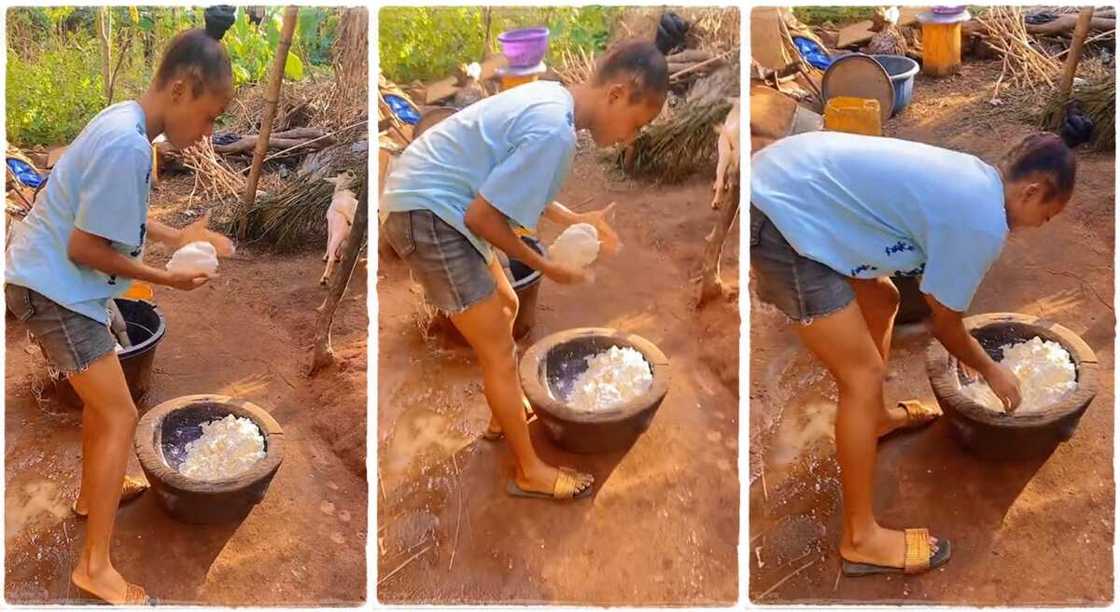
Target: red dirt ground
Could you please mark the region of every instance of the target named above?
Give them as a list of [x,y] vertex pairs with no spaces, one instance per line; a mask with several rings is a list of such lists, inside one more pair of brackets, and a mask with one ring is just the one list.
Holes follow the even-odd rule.
[[[1004,463],[986,462],[963,452],[949,436],[948,424],[942,420],[922,431],[902,435],[881,444],[876,473],[876,509],[881,523],[896,528],[925,526],[953,542],[953,557],[944,568],[918,577],[839,577],[840,494],[833,439],[836,391],[823,369],[801,347],[778,313],[751,300],[750,598],[758,603],[931,603],[961,605],[1103,605],[1113,599],[1113,343],[1114,155],[1081,151],[1075,197],[1066,212],[1044,227],[1013,236],[973,303],[971,313],[1007,311],[1046,316],[1080,335],[1095,351],[1101,363],[1101,388],[1072,439],[1044,460]],[[937,81],[918,76],[912,107],[886,126],[889,135],[957,149],[993,161],[1031,127],[1011,112],[993,116],[988,102],[999,64],[965,64],[961,76]],[[898,331],[886,386],[888,402],[911,397],[934,401],[924,367],[924,349],[933,340],[922,326]],[[806,565],[805,569],[772,590],[780,581]]]
[[[221,279],[189,294],[157,287],[155,300],[168,319],[168,333],[158,349],[148,406],[186,394],[221,393],[249,400],[269,411],[283,428],[288,442],[284,461],[264,499],[240,525],[194,526],[174,521],[157,504],[151,492],[119,511],[112,558],[120,572],[163,602],[220,605],[355,605],[366,599],[367,481],[365,475],[367,299],[366,267],[360,264],[335,317],[333,343],[340,363],[310,380],[306,376],[316,309],[326,292],[317,285],[323,267],[318,252],[281,257],[246,248],[220,266]],[[80,466],[80,414],[53,401],[35,402],[32,382],[43,375],[43,361],[37,349],[31,350],[22,325],[7,322],[6,417],[6,598],[9,603],[65,603],[79,597],[68,578],[79,551],[85,525],[67,510],[77,491]],[[190,184],[174,178],[156,187],[152,206],[166,217],[181,217]],[[169,253],[153,246],[148,260],[162,263]],[[129,466],[130,474],[142,474],[134,456]]]
[[[738,309],[735,301],[716,302],[698,313],[692,307],[703,241],[718,216],[709,208],[711,177],[697,177],[682,185],[661,187],[610,181],[591,153],[581,153],[560,200],[581,211],[619,201],[614,224],[626,246],[616,259],[598,264],[596,283],[585,289],[567,288],[543,281],[536,326],[521,348],[550,333],[572,327],[609,326],[644,335],[662,349],[670,359],[674,377],[670,390],[651,427],[625,455],[569,455],[555,448],[534,422],[535,444],[546,459],[593,472],[597,491],[591,499],[568,503],[511,498],[503,490],[513,464],[506,446],[479,439],[489,419],[477,367],[471,352],[436,337],[426,344],[416,326],[421,296],[412,289],[407,268],[395,257],[382,257],[379,272],[379,461],[381,481],[379,512],[379,598],[383,603],[496,604],[533,603],[634,605],[731,603],[737,598],[738,484]],[[723,279],[737,279],[737,238],[730,240],[724,262]],[[543,230],[546,243],[556,236],[552,228]]]

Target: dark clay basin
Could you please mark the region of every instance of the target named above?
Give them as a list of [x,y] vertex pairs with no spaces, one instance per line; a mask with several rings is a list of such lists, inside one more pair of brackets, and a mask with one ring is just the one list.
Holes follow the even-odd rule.
[[939,404],[950,421],[952,436],[966,449],[982,457],[993,459],[1019,459],[1046,455],[1060,443],[1072,437],[1082,415],[1094,398],[1098,389],[1099,366],[1094,352],[1081,338],[1065,327],[1044,319],[1015,313],[994,313],[965,318],[966,327],[993,359],[1002,360],[1001,346],[1038,337],[1061,344],[1071,355],[1076,369],[1077,388],[1058,401],[1042,410],[1028,414],[1009,414],[988,410],[963,394],[961,387],[968,382],[960,363],[948,353],[940,343],[932,342],[927,354],[927,373]]
[[[579,328],[556,333],[539,340],[525,354],[520,363],[519,374],[527,398],[552,439],[562,448],[576,453],[595,453],[626,449],[647,429],[668,391],[671,375],[668,359],[656,346],[642,337],[608,328]],[[613,408],[589,414],[572,410],[565,401],[573,381],[587,368],[585,358],[607,350],[613,346],[629,347],[639,351],[650,365],[653,376],[652,386],[645,394]]]
[[[215,523],[239,520],[245,517],[264,496],[283,459],[284,438],[282,429],[268,413],[252,403],[220,395],[194,395],[177,398],[156,406],[141,418],[137,427],[134,443],[142,468],[161,506],[176,519],[189,523]],[[184,458],[186,445],[200,436],[202,423],[231,415],[248,418],[256,424],[265,439],[265,456],[246,471],[228,480],[214,481],[200,481],[184,475],[177,470]]]

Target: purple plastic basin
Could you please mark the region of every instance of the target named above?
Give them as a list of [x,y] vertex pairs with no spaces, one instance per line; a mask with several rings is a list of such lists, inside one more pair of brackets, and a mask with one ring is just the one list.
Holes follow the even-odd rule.
[[548,48],[549,29],[544,26],[506,31],[498,36],[502,53],[507,59],[510,67],[519,68],[535,66],[541,62]]

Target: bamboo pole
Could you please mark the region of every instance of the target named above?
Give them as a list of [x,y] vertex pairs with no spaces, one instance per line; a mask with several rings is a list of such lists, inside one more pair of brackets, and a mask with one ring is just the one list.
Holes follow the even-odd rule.
[[298,7],[290,6],[285,9],[280,37],[276,52],[270,81],[265,100],[265,107],[250,173],[242,200],[242,213],[237,233],[239,239],[244,239],[248,228],[248,212],[255,200],[256,192],[264,159],[268,151],[269,141],[284,74],[284,70],[298,16]]
[[1093,6],[1081,10],[1078,17],[1069,53],[1059,83],[1059,94],[1062,99],[1067,99],[1071,93],[1074,76],[1080,59],[1084,42],[1088,34],[1092,20],[1094,11]]

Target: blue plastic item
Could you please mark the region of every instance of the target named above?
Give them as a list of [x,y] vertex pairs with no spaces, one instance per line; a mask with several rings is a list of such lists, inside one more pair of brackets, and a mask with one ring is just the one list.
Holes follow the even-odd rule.
[[21,160],[16,158],[7,158],[7,166],[13,173],[19,182],[28,187],[34,189],[38,188],[43,181],[43,177],[38,174],[33,167]]
[[890,77],[895,93],[894,103],[891,114],[892,117],[903,111],[911,101],[915,76],[919,70],[919,65],[913,60],[906,56],[890,55],[871,55],[884,68]]
[[801,57],[813,67],[822,70],[827,69],[833,61],[822,47],[814,41],[806,37],[794,36],[793,41]]
[[397,118],[409,125],[415,125],[420,122],[421,115],[414,106],[402,97],[391,94],[384,94],[383,96],[390,109]]

